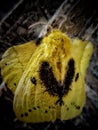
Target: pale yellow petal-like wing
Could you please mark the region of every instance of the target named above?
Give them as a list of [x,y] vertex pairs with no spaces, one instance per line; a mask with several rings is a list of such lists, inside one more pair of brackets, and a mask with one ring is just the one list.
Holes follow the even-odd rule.
[[86,100],[85,83],[85,77],[87,68],[89,64],[89,61],[91,57],[93,49],[93,47],[91,43],[87,41],[83,41],[76,38],[77,39],[72,39],[71,46],[71,57],[73,58],[75,66],[74,69],[75,72],[73,81],[71,85],[70,90],[68,94],[64,96],[63,101],[66,103],[62,106],[61,110],[62,108],[62,115],[61,113],[62,117],[62,120],[69,119],[70,119],[77,116],[81,113]]
[[21,77],[23,72],[24,72],[26,64],[27,64],[30,59],[36,48],[36,46],[34,42],[32,41],[24,44],[23,44],[11,47],[3,54],[2,59],[0,62],[1,74],[5,83],[7,86],[8,87],[10,88],[13,93],[15,92],[16,88]]

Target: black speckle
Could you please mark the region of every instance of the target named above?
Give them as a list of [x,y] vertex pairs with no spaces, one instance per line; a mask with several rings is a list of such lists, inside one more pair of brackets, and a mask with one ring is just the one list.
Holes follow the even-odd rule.
[[37,83],[36,82],[36,78],[35,77],[31,77],[30,79],[33,84],[36,85]]
[[14,83],[14,86],[16,86],[16,83]]
[[25,115],[21,114],[21,118],[22,117]]
[[50,109],[52,107],[49,106],[48,108]]
[[30,109],[27,111],[31,112],[33,110]]
[[72,104],[76,109],[80,109],[80,106],[75,104],[75,102],[71,102],[71,106]]
[[76,109],[80,109],[80,106],[76,106]]
[[75,83],[77,81],[79,77],[79,73],[77,73],[75,77]]
[[29,113],[25,112],[25,116],[28,116],[28,114]]
[[7,65],[7,63],[4,64]]
[[54,106],[50,106],[47,108],[51,109],[55,109],[55,107]]
[[36,107],[33,107],[34,110],[36,110]]
[[66,110],[68,111],[69,109],[67,106]]
[[37,108],[40,108],[40,106],[37,106]]
[[46,113],[49,111],[45,110],[45,114]]

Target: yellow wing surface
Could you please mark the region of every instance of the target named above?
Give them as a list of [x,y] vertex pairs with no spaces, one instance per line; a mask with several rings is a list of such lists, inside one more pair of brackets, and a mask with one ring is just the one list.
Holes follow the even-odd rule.
[[2,57],[2,60],[0,62],[1,74],[3,77],[3,79],[6,84],[11,90],[14,93],[18,84],[19,81],[21,77],[23,72],[24,72],[25,68],[26,65],[34,52],[36,48],[36,46],[33,41],[30,41],[30,42],[23,44],[11,47],[6,51]]

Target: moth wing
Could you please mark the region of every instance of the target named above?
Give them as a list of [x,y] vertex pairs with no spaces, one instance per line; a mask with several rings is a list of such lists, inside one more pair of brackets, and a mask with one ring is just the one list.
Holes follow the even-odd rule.
[[3,54],[2,59],[0,62],[1,74],[6,85],[10,88],[13,93],[15,92],[16,88],[21,77],[23,72],[24,72],[25,68],[26,65],[34,52],[36,48],[36,46],[34,42],[32,41],[24,44],[23,44],[11,47]]
[[[37,86],[31,85],[30,84],[32,83],[29,83],[27,84],[29,88],[23,88],[26,90],[20,89],[18,88],[19,91],[15,90],[18,92],[15,93],[14,102],[14,110],[17,118],[22,121],[24,122],[33,123],[39,123],[44,122],[55,121],[60,115],[60,107],[59,105],[55,105],[56,101],[57,101],[57,97],[51,97],[47,92],[43,92],[46,91],[40,87],[45,87],[43,86],[35,85]],[[25,87],[24,85],[23,87]],[[36,87],[36,91],[35,89]]]
[[74,39],[72,40],[71,51],[71,57],[73,57],[75,64],[75,73],[74,78],[69,91],[67,95],[65,95],[63,99],[64,103],[64,104],[61,109],[62,120],[69,119],[70,119],[79,115],[80,114],[85,103],[85,96],[86,98],[85,91],[85,84],[84,80],[86,72],[87,67],[89,63],[90,58],[92,53],[93,47],[91,43],[86,41],[82,41],[78,39]]
[[83,77],[84,79],[86,72],[89,62],[90,59],[93,51],[93,46],[91,42],[87,41],[83,41],[77,38],[76,38],[72,40],[72,51],[71,51],[77,66],[75,67],[77,67],[81,70],[79,70]]
[[[43,122],[52,121],[56,120],[60,113],[60,108],[59,104],[55,104],[58,99],[58,97],[56,96],[51,96],[48,92],[46,88],[40,79],[39,74],[41,62],[42,61],[46,60],[44,54],[44,48],[42,51],[42,46],[40,49],[40,47],[36,49],[36,51],[30,60],[25,70],[19,83],[15,93],[13,107],[17,118],[22,121],[27,122],[34,122],[32,123]],[[36,81],[34,82],[33,83],[33,78]],[[40,54],[43,52],[43,55]]]
[[81,60],[81,72],[84,77],[85,77],[86,71],[89,64],[89,61],[93,52],[93,46],[91,42],[89,42],[86,46],[84,50],[83,56]]

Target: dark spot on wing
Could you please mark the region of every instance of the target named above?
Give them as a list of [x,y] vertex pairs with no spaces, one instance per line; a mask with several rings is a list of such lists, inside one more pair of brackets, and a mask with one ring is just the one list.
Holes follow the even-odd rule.
[[67,106],[66,110],[68,111],[69,109]]
[[27,111],[31,112],[33,110],[30,109]]
[[33,84],[36,85],[37,84],[36,79],[35,77],[31,77],[30,79]]
[[40,107],[41,106],[37,106],[38,110]]
[[7,65],[7,63],[4,64]]
[[78,104],[77,106],[75,102],[72,102],[71,105],[73,105],[75,108],[79,110],[80,108],[80,106]]
[[[24,117],[25,116],[27,117],[31,111],[32,112],[32,109],[28,109],[28,112],[23,113],[19,116]],[[38,108],[39,109],[41,107],[37,106],[37,108],[36,107],[33,107],[33,110],[36,110]],[[29,112],[29,113],[28,112]]]
[[77,73],[75,77],[75,83],[77,81],[79,77],[79,73]]
[[[67,66],[68,66],[67,72],[66,72],[64,80],[62,85],[61,82],[58,82],[55,77],[53,73],[52,67],[50,65],[47,61],[42,62],[40,68],[39,72],[39,76],[42,82],[46,88],[46,91],[44,92],[48,92],[50,95],[54,96],[58,96],[59,98],[56,103],[56,104],[59,103],[60,105],[60,106],[64,104],[63,99],[62,101],[62,97],[68,93],[71,88],[70,87],[73,80],[74,75],[75,73],[75,69],[74,60],[72,59],[70,59]],[[60,66],[60,63],[59,64]]]
[[80,109],[80,106],[76,106],[76,109]]
[[48,113],[47,109],[46,111],[45,109],[45,113]]
[[65,76],[64,83],[64,89],[63,90],[66,95],[71,88],[70,87],[70,86],[73,80],[73,78],[75,73],[75,69],[74,60],[72,59],[70,59],[68,63],[68,68],[67,72]]
[[53,106],[48,106],[48,109],[55,109],[55,107]]
[[14,83],[14,86],[16,86],[16,83]]
[[68,112],[69,108],[67,104],[66,105],[65,103],[65,108]]
[[50,109],[52,107],[49,106],[48,108]]
[[28,116],[28,113],[26,111],[24,115],[27,116]]
[[48,62],[45,61],[41,63],[39,74],[40,78],[42,82],[46,88],[46,91],[50,92],[48,93],[50,94],[54,96],[54,95],[58,95],[58,89],[57,91],[58,85],[58,83],[55,77],[54,76],[52,71],[52,67],[50,66]]
[[36,107],[33,107],[34,110],[36,110]]
[[22,115],[21,113],[21,117],[24,117],[23,113]]

